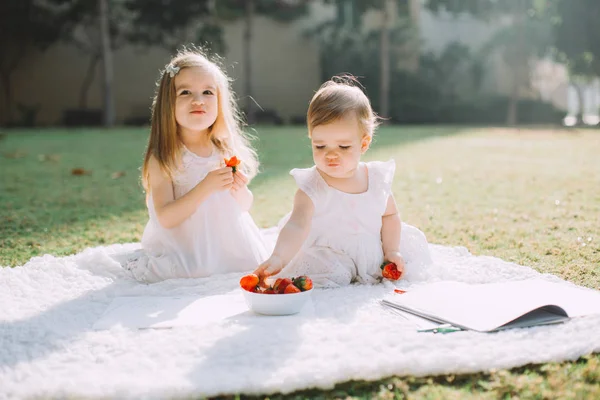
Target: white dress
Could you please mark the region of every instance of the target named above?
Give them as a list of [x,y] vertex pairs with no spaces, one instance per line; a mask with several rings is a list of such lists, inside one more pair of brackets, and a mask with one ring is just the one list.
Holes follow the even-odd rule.
[[[156,282],[172,278],[191,278],[204,277],[220,273],[252,271],[268,257],[270,249],[249,213],[242,210],[229,191],[215,192],[201,203],[195,212],[176,228],[164,229],[158,222],[151,195],[147,199],[147,206],[149,213],[149,221],[145,228],[142,239],[142,252],[130,258],[126,265],[137,280],[148,283]],[[182,168],[173,178],[173,182],[175,199],[179,198],[196,186],[210,171],[220,167],[223,157],[216,149],[210,157],[201,157],[183,147],[182,152]]]
[[[309,235],[300,251],[277,276],[291,276],[306,275],[310,277],[316,287],[333,287],[346,285],[354,281],[362,283],[374,283],[380,281],[382,277],[381,265],[384,261],[381,236],[382,218],[385,212],[395,170],[395,162],[391,160],[386,162],[376,161],[361,164],[366,165],[368,173],[368,190],[359,194],[351,194],[340,191],[328,185],[314,166],[306,169],[294,169],[289,173],[295,178],[298,188],[305,192],[314,204],[314,213]],[[422,231],[402,222],[400,250],[406,264],[405,268],[406,275],[419,275],[419,269],[432,263],[427,241]],[[280,222],[280,226],[288,220],[289,214]]]

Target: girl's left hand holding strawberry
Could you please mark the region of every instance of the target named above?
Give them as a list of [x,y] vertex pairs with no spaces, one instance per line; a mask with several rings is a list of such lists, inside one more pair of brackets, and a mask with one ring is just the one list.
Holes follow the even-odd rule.
[[385,254],[384,259],[387,261],[395,264],[397,268],[397,269],[401,274],[401,278],[404,274],[405,264],[405,262],[403,258],[400,253],[400,252],[395,251],[397,252],[392,252]]
[[249,180],[247,176],[238,169],[233,175],[233,183],[230,192],[232,196],[237,202],[240,206],[242,210],[247,211],[250,209],[253,202],[253,194],[249,189],[247,185]]
[[233,184],[230,190],[233,192],[237,191],[245,187],[247,187],[247,185],[249,181],[247,176],[239,170],[237,170],[233,175],[233,180],[234,178]]

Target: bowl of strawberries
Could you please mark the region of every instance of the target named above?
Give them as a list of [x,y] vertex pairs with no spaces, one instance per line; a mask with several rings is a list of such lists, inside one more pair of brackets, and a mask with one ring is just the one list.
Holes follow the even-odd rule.
[[289,315],[296,314],[301,311],[309,299],[313,288],[312,280],[306,276],[301,276],[290,278],[277,278],[273,283],[265,282],[261,282],[258,276],[254,274],[250,274],[242,277],[240,283],[245,300],[250,310],[258,314],[269,315]]

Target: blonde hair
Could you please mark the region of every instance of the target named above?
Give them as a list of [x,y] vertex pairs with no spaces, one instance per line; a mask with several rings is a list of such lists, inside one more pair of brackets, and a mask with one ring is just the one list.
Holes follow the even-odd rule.
[[357,79],[349,74],[342,76],[335,76],[320,87],[311,100],[307,114],[307,120],[309,135],[310,138],[313,129],[318,126],[330,123],[350,114],[354,114],[357,119],[364,136],[372,137],[379,123],[379,118],[373,110],[368,98],[360,87]]
[[[231,80],[225,73],[216,58],[210,59],[202,49],[192,46],[184,48],[177,53],[161,73],[152,105],[151,130],[142,168],[142,181],[145,189],[149,190],[148,164],[152,156],[156,158],[162,170],[171,178],[180,166],[182,143],[179,137],[178,128],[175,116],[175,76],[180,70],[191,67],[200,67],[212,76],[215,81],[218,101],[217,119],[209,129],[210,140],[223,156],[237,156],[242,162],[240,168],[250,179],[256,175],[259,164],[256,152],[250,145],[251,136],[244,132],[242,119],[234,93],[231,88]],[[175,74],[170,73],[175,69]]]

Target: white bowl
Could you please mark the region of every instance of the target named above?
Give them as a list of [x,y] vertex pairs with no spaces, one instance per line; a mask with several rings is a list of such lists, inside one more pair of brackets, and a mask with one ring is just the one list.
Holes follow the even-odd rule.
[[312,291],[312,289],[298,293],[282,294],[272,294],[256,293],[241,289],[248,307],[255,313],[267,315],[290,315],[295,314],[301,311],[303,307],[310,298]]

